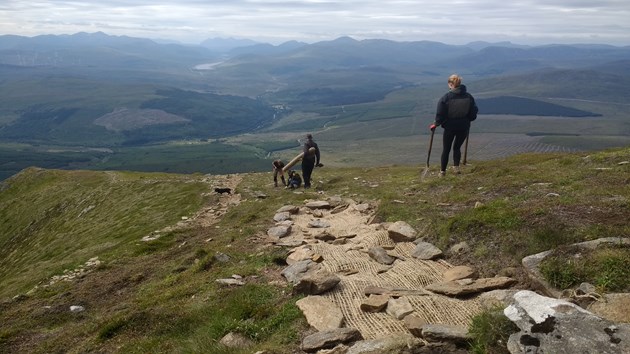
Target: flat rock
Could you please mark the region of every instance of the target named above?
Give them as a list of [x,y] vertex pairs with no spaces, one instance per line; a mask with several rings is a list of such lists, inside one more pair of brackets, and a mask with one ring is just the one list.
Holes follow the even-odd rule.
[[372,294],[365,300],[360,304],[360,309],[365,312],[380,312],[387,307],[390,296],[386,294],[378,295]]
[[493,278],[483,278],[475,280],[471,280],[469,284],[458,281],[454,281],[431,284],[425,287],[425,290],[449,296],[459,296],[477,293],[489,290],[505,288],[510,286],[516,282],[514,279],[507,277],[495,277]]
[[344,317],[339,307],[331,301],[321,296],[308,296],[297,301],[296,304],[303,313],[308,323],[313,327],[319,331],[333,330],[341,327],[344,321]]
[[472,267],[466,266],[456,266],[447,270],[443,273],[443,277],[445,281],[450,281],[463,279],[470,278],[474,278],[476,275],[476,271]]
[[289,212],[291,214],[297,214],[299,213],[299,209],[297,206],[291,205],[286,205],[277,210],[277,213]]
[[403,318],[404,325],[410,333],[416,337],[422,338],[422,330],[423,326],[427,324],[426,320],[416,315],[411,314]]
[[395,297],[407,296],[430,295],[425,290],[419,289],[394,288],[389,288],[374,286],[368,286],[364,289],[364,293],[367,297],[372,294],[382,295],[384,294],[389,295]]
[[464,344],[472,338],[468,334],[468,329],[463,326],[459,326],[440,324],[427,324],[422,327],[422,338],[430,342],[448,342],[458,344]]
[[329,222],[325,220],[321,219],[314,219],[310,221],[309,221],[307,226],[311,228],[327,228],[331,226]]
[[302,342],[302,350],[310,353],[315,352],[321,349],[330,349],[340,344],[344,344],[363,339],[362,335],[357,329],[351,328],[340,328],[338,329],[319,332],[305,337]]
[[279,239],[285,237],[289,235],[292,227],[287,225],[279,225],[281,226],[276,226],[271,228],[267,231],[267,235],[270,237]]
[[396,298],[390,298],[388,301],[386,312],[393,317],[399,320],[403,319],[406,316],[412,313],[414,310],[409,300],[405,297],[394,299]]
[[389,265],[393,264],[396,259],[396,258],[392,257],[388,254],[387,253],[385,249],[381,247],[373,247],[368,250],[368,254],[372,259],[381,264]]
[[314,269],[307,271],[298,281],[293,287],[294,292],[309,295],[316,295],[321,294],[334,288],[341,280],[338,276],[322,268],[314,268]]
[[273,219],[277,222],[281,222],[286,220],[290,220],[291,218],[291,214],[288,212],[280,212],[275,214]]
[[389,336],[382,338],[361,341],[357,342],[350,347],[346,354],[379,354],[420,353],[440,353],[438,352],[420,351],[424,346],[424,342],[420,339],[407,334],[402,334],[394,336]]
[[314,202],[309,202],[305,204],[306,207],[310,209],[329,209],[331,208],[331,204],[327,201],[312,201]]

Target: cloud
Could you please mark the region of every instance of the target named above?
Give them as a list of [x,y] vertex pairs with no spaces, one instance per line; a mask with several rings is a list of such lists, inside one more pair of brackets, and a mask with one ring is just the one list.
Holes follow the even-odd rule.
[[627,20],[630,16],[630,2],[613,0],[526,0],[504,1],[491,0],[425,1],[394,0],[390,1],[354,0],[339,1],[319,0],[285,1],[263,0],[171,0],[133,0],[43,1],[3,0],[0,4],[0,33],[26,35],[53,34],[102,31],[108,34],[170,39],[197,43],[209,37],[224,37],[247,38],[275,43],[294,39],[309,42],[332,39],[346,35],[359,39],[370,38],[384,38],[403,41],[420,40],[433,40],[459,45],[473,40],[529,42],[595,42],[630,45],[630,27]]

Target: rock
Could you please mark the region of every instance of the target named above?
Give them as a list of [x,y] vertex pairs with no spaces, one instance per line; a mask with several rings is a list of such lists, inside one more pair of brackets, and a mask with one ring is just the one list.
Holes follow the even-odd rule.
[[427,324],[422,327],[422,338],[430,342],[448,342],[460,345],[466,344],[471,338],[468,334],[468,328],[461,326],[448,325],[440,324]]
[[291,226],[287,225],[279,225],[281,226],[276,226],[271,228],[267,231],[267,235],[273,238],[277,238],[277,239],[285,237],[289,235],[291,231]]
[[281,213],[288,212],[291,214],[297,214],[299,213],[299,209],[297,206],[291,205],[286,205],[277,210],[277,213]]
[[361,334],[357,329],[351,328],[341,328],[339,329],[319,332],[305,337],[302,342],[302,350],[311,353],[321,349],[328,349],[336,347],[339,344],[344,344],[363,339]]
[[82,312],[86,310],[85,309],[83,306],[77,305],[73,305],[69,308],[71,312],[76,313]]
[[317,351],[317,354],[347,354],[349,347],[343,344],[338,344],[338,345],[331,349],[324,349]]
[[253,341],[248,338],[240,333],[231,332],[220,339],[219,343],[229,348],[245,348],[249,347],[253,345]]
[[508,287],[516,282],[514,279],[506,277],[495,277],[493,278],[483,278],[472,281],[472,279],[468,284],[460,282],[454,281],[431,284],[425,287],[425,290],[449,296],[459,296],[476,293],[489,290],[504,288]]
[[412,313],[414,310],[411,304],[407,298],[402,297],[397,299],[391,297],[388,302],[386,312],[393,317],[399,320],[403,319],[406,316]]
[[591,353],[595,352],[599,354],[630,353],[630,324],[616,324],[598,317],[574,304],[567,301],[549,298],[528,290],[524,290],[515,293],[513,303],[504,310],[504,314],[522,330],[510,336],[508,343],[508,347],[512,353],[538,352],[543,353]]
[[306,272],[293,287],[294,292],[310,295],[316,295],[321,294],[335,287],[340,282],[340,278],[336,275],[331,273],[328,271],[321,268],[316,268]]
[[418,242],[415,248],[412,252],[412,256],[418,259],[425,260],[432,260],[441,257],[443,253],[440,249],[430,243],[421,241],[422,242]]
[[368,255],[377,262],[381,264],[389,265],[393,264],[396,259],[387,254],[387,252],[381,247],[373,247],[368,250]]
[[410,333],[416,337],[422,338],[422,330],[423,326],[427,324],[425,320],[424,319],[414,315],[409,315],[403,318],[405,327],[409,330]]
[[373,313],[382,311],[388,304],[390,296],[386,294],[378,295],[372,294],[365,300],[360,304],[360,309],[365,312],[371,312]]
[[213,257],[216,261],[222,263],[226,263],[230,261],[231,257],[223,253],[219,252],[217,252]]
[[293,264],[284,269],[281,273],[287,280],[289,282],[294,285],[298,283],[301,277],[303,277],[307,272],[311,270],[319,267],[319,265],[308,258],[307,260],[300,261]]
[[518,292],[518,290],[500,289],[499,289],[481,293],[478,297],[478,299],[482,308],[490,310],[496,307],[504,308],[508,306],[512,301],[513,296]]
[[326,201],[313,201],[315,202],[310,202],[305,204],[306,207],[310,209],[330,209],[331,207],[330,203]]
[[371,206],[367,203],[361,203],[363,204],[358,204],[354,206],[354,209],[362,213],[364,213],[368,212],[371,208]]
[[273,219],[277,222],[280,222],[291,219],[291,214],[288,212],[281,212],[276,214],[275,215]]
[[393,288],[388,288],[373,286],[367,286],[364,290],[364,294],[367,296],[374,294],[380,295],[385,294],[395,297],[399,297],[407,295],[409,296],[428,295],[430,294],[421,289],[415,289]]
[[293,249],[286,259],[287,264],[291,265],[292,264],[312,258],[314,254],[312,250],[310,245],[303,245]]
[[454,245],[449,249],[449,253],[453,255],[458,255],[462,254],[467,253],[470,251],[470,246],[465,240]]
[[311,228],[327,228],[331,226],[329,222],[325,220],[319,219],[315,219],[310,221],[309,221],[307,226]]
[[214,281],[222,285],[232,285],[241,286],[246,284],[241,280],[232,278],[231,278],[226,278],[222,279],[217,279]]
[[447,270],[443,273],[443,277],[445,281],[450,281],[468,278],[474,278],[476,275],[476,271],[472,268],[468,266],[456,266]]
[[322,241],[327,242],[336,240],[336,237],[333,235],[325,231],[324,232],[314,235],[314,238]]
[[[351,346],[347,353],[348,354],[400,354],[421,353],[420,348],[424,347],[424,342],[420,338],[415,338],[409,335],[402,334],[397,336],[390,336],[376,339],[360,341]],[[424,352],[428,354],[429,352]]]
[[397,221],[389,226],[387,229],[388,235],[393,241],[398,242],[413,242],[417,237],[417,232],[412,226],[407,223],[403,221]]
[[297,301],[296,304],[303,313],[308,323],[313,327],[319,331],[333,330],[341,327],[344,321],[344,317],[341,311],[337,305],[331,301],[321,296],[308,296]]

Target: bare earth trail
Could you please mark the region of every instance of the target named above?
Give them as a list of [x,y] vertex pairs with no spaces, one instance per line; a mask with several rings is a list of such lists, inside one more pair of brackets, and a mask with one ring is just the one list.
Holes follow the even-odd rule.
[[[403,322],[384,312],[372,313],[361,311],[360,306],[367,298],[363,290],[369,286],[414,290],[413,295],[404,295],[410,302],[414,310],[414,315],[431,324],[444,324],[468,327],[472,317],[481,311],[479,302],[475,299],[455,299],[423,290],[429,284],[443,281],[443,272],[453,266],[443,260],[429,261],[420,260],[410,256],[416,245],[411,242],[395,242],[389,238],[387,230],[383,225],[369,223],[373,218],[374,211],[365,204],[358,205],[353,200],[345,200],[347,207],[342,211],[338,208],[330,210],[319,209],[314,211],[302,206],[298,214],[292,216],[293,225],[291,234],[282,241],[298,241],[303,239],[315,255],[320,255],[324,258],[320,264],[327,270],[340,277],[341,281],[334,289],[321,295],[333,302],[341,309],[345,319],[345,327],[352,327],[358,329],[366,340],[399,334],[409,334]],[[388,250],[388,254],[397,258],[391,266],[381,264],[372,259],[368,254],[368,250],[376,245]],[[344,244],[333,244],[318,240],[314,237],[323,232],[348,241]],[[308,224],[318,219],[330,227],[315,228]]]

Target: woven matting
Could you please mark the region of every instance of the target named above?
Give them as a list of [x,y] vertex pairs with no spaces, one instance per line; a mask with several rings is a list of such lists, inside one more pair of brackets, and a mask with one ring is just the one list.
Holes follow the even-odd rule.
[[[443,281],[443,272],[453,266],[444,260],[428,261],[416,259],[410,255],[416,245],[410,242],[395,242],[390,239],[386,230],[379,224],[368,224],[371,214],[357,210],[356,204],[351,203],[344,211],[333,214],[329,211],[323,210],[320,219],[330,224],[328,228],[313,228],[308,226],[309,222],[317,218],[304,208],[300,208],[300,213],[292,218],[294,222],[293,230],[289,238],[304,239],[309,243],[313,253],[323,256],[321,264],[325,269],[340,276],[341,281],[334,289],[321,295],[337,305],[345,317],[345,326],[358,329],[365,339],[373,339],[394,334],[409,334],[403,322],[384,312],[370,313],[360,310],[360,304],[367,299],[363,289],[370,286],[419,290],[420,295],[405,295],[414,309],[414,315],[423,319],[428,323],[468,326],[473,316],[481,311],[479,303],[476,299],[463,300],[423,291],[426,285]],[[385,271],[388,267],[370,258],[367,252],[370,247],[380,246],[389,249],[388,253],[398,258],[392,265],[390,269]],[[313,236],[324,232],[339,237],[357,234],[346,243],[337,245],[315,240]]]

